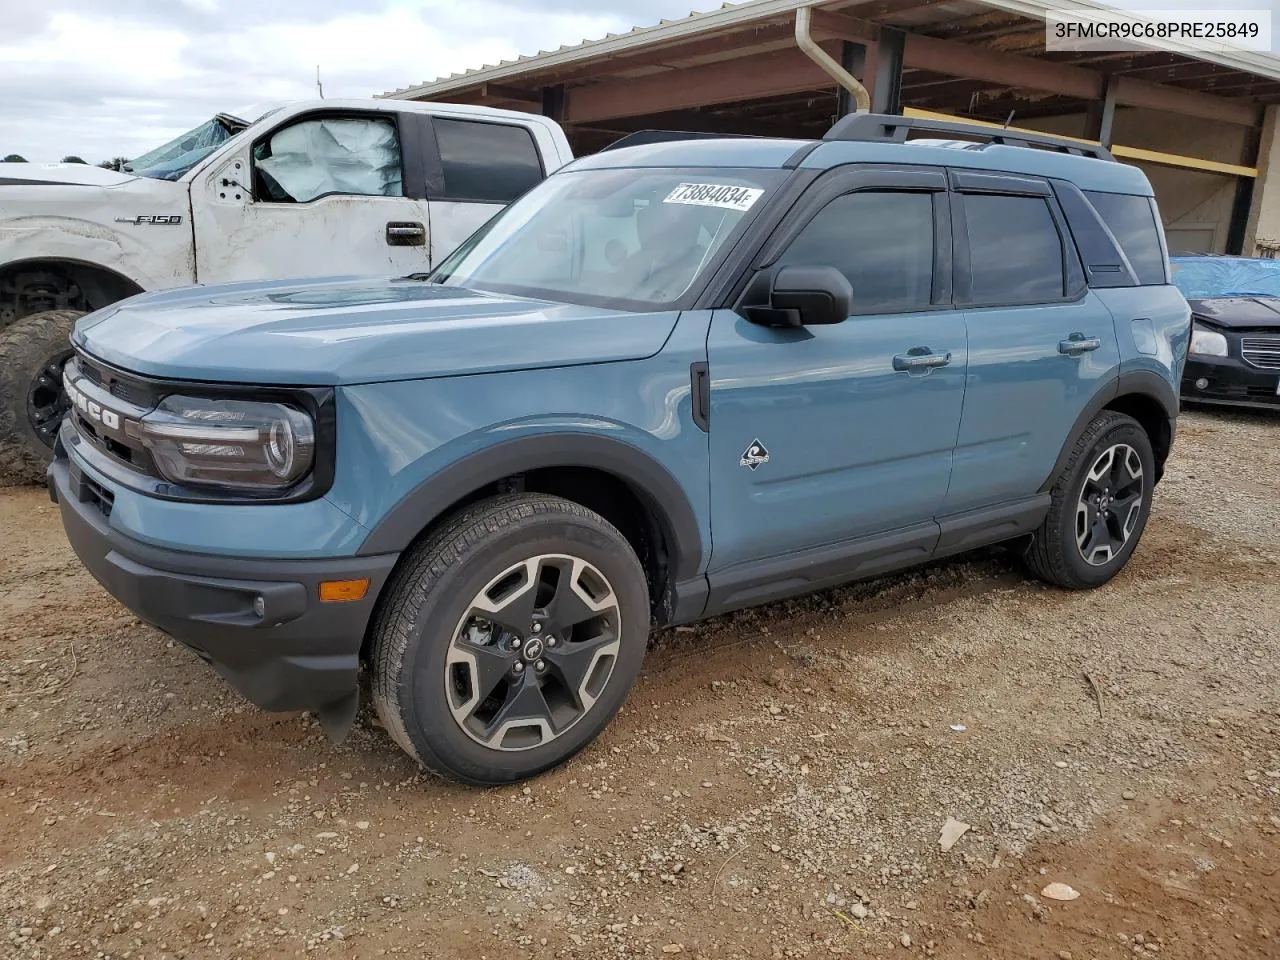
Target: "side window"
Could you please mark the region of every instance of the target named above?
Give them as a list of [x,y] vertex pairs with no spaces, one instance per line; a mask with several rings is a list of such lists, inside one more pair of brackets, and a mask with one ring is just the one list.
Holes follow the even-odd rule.
[[544,178],[543,166],[531,132],[524,126],[432,117],[443,168],[444,190],[431,199],[470,201],[503,204],[510,203]]
[[1153,207],[1149,197],[1093,192],[1085,192],[1088,198],[1116,239],[1142,285],[1159,285],[1167,282],[1165,261]]
[[980,304],[1019,304],[1061,300],[1064,296],[1064,251],[1062,239],[1046,200],[1040,197],[978,194],[964,194],[963,201],[969,249],[971,284],[969,302]]
[[254,146],[254,190],[256,199],[271,202],[308,202],[328,194],[403,197],[401,153],[395,121],[389,118],[327,118],[303,119],[275,132]]
[[933,196],[928,193],[888,192],[858,192],[836,198],[819,212],[800,232],[777,261],[781,265],[823,265],[837,267],[851,282],[855,313],[870,313],[929,309],[931,300],[934,260],[934,227]]

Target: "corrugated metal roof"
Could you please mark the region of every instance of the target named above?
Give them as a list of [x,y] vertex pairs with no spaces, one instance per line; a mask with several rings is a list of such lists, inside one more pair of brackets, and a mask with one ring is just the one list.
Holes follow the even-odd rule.
[[[503,81],[527,73],[563,67],[591,59],[611,56],[650,44],[664,43],[788,16],[801,6],[848,8],[846,12],[856,14],[858,5],[840,2],[826,4],[803,0],[750,0],[740,3],[724,3],[720,8],[706,12],[692,12],[686,18],[663,20],[653,26],[633,28],[625,34],[610,34],[600,38],[499,62],[381,94],[385,97],[401,99],[434,98],[483,83]],[[1138,19],[1136,15],[1093,0],[1071,0],[1070,4],[1056,0],[961,0],[934,8],[937,12],[955,15],[954,8],[962,6],[974,12],[989,9],[1022,15],[1033,20],[1044,20],[1049,12],[1097,10]],[[1161,50],[1280,81],[1280,56],[1244,50],[1210,51],[1195,50],[1189,44],[1169,42]]]

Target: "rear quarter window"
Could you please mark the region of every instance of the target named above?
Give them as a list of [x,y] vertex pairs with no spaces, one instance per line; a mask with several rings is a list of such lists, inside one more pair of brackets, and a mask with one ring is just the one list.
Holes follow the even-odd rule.
[[1141,285],[1159,285],[1167,282],[1167,269],[1153,203],[1148,197],[1085,191],[1086,196],[1114,236],[1130,263]]
[[431,199],[508,204],[544,179],[544,169],[530,129],[518,125],[434,117],[432,121],[443,167],[444,190]]

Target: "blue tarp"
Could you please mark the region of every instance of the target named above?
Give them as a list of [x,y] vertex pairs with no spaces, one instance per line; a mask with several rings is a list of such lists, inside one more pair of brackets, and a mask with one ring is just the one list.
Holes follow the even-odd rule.
[[1243,295],[1280,297],[1280,260],[1233,257],[1174,257],[1170,259],[1174,283],[1188,300]]

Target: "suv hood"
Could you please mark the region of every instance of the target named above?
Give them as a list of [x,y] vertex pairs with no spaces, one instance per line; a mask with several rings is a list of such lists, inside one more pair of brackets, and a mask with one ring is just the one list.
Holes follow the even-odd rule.
[[1280,298],[1264,297],[1225,297],[1221,298],[1197,299],[1189,301],[1194,315],[1220,327],[1240,329],[1266,327],[1280,328]]
[[134,175],[110,170],[87,164],[64,163],[48,164],[24,163],[0,163],[0,185],[67,185],[111,187],[123,184],[135,179]]
[[189,288],[141,295],[87,316],[77,323],[72,342],[89,354],[122,369],[160,378],[283,385],[339,385],[638,359],[658,353],[679,316],[674,312],[641,314],[496,295],[405,279],[371,280],[338,279],[303,283],[280,281]]

